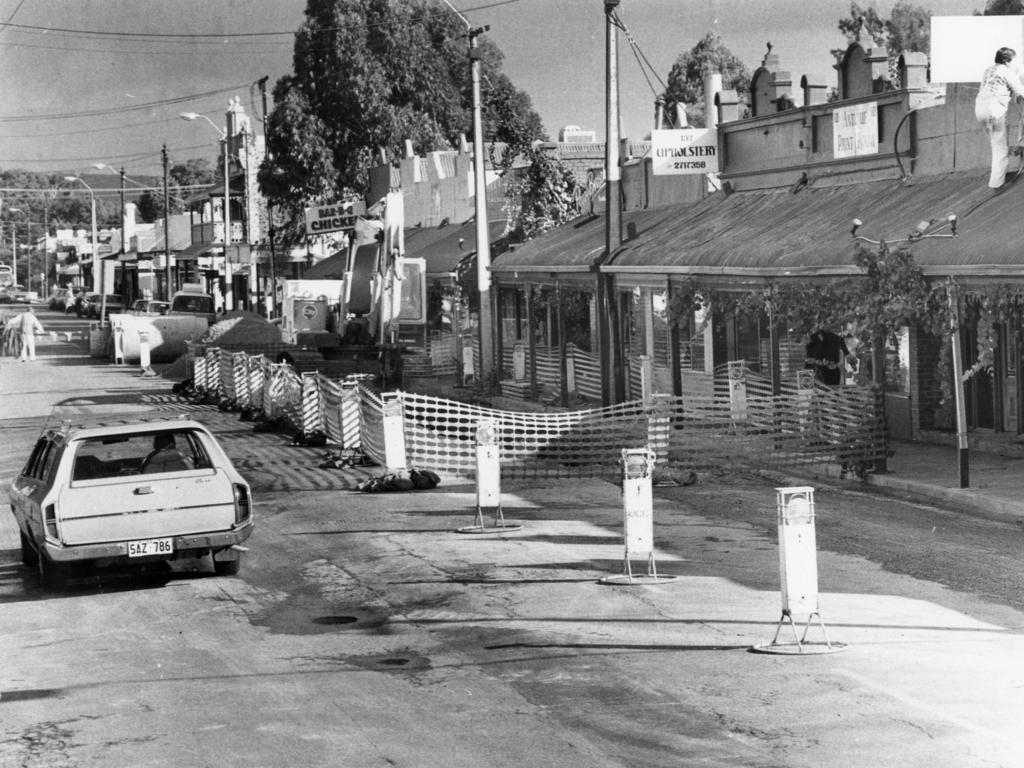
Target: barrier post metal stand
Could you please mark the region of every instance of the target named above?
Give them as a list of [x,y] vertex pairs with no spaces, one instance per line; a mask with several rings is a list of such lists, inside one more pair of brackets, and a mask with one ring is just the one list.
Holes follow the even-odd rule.
[[[476,459],[477,511],[474,525],[458,528],[456,532],[467,534],[494,533],[505,533],[521,530],[522,525],[509,525],[505,521],[501,505],[501,478],[499,432],[497,423],[490,419],[481,419],[478,423],[476,434]],[[494,521],[492,525],[485,525],[483,518],[485,508],[494,512]]]
[[[649,584],[673,581],[678,577],[658,575],[654,552],[653,529],[653,494],[652,490],[653,476],[657,455],[650,447],[634,449],[623,449],[621,454],[624,533],[624,561],[622,574],[599,579],[602,584]],[[647,572],[645,576],[634,576],[630,561],[635,557],[645,557],[647,562]]]
[[[125,364],[124,347],[124,329],[121,323],[119,322],[112,326],[114,361],[115,364]],[[102,330],[103,326],[101,322],[100,329]]]
[[[151,359],[149,339],[149,332],[144,330],[139,330],[140,348],[140,377],[154,377],[157,375],[151,367]],[[123,340],[123,333],[118,336]]]
[[[771,643],[754,646],[753,650],[766,653],[787,654],[820,654],[837,652],[845,649],[845,644],[833,643],[829,638],[819,611],[814,512],[814,488],[808,486],[776,487],[782,611]],[[806,636],[815,617],[823,635],[824,643],[809,642]],[[788,623],[793,633],[794,643],[779,643],[778,638],[784,623]],[[798,634],[793,614],[807,618],[802,635]]]

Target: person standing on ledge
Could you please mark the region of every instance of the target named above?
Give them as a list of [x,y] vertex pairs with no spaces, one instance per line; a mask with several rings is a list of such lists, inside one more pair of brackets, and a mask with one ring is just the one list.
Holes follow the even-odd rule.
[[1024,85],[1016,71],[1010,65],[1017,54],[1012,48],[1002,47],[996,51],[994,64],[988,67],[983,74],[975,104],[975,117],[988,130],[991,147],[991,172],[988,186],[995,190],[1001,189],[1004,185],[1008,161],[1008,145],[1006,115],[1011,97],[1024,98]]

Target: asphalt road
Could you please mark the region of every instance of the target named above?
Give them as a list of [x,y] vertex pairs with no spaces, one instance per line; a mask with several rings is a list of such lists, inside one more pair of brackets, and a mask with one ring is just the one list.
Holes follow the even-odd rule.
[[[453,531],[472,522],[475,494],[472,485],[398,494],[361,494],[352,490],[366,472],[315,467],[322,450],[292,446],[285,436],[255,432],[235,415],[170,397],[168,385],[78,356],[74,343],[44,347],[36,369],[1,362],[0,468],[9,478],[54,402],[83,412],[113,408],[194,415],[210,425],[255,489],[257,527],[239,577],[216,577],[207,561],[187,561],[165,568],[88,575],[61,592],[46,592],[20,563],[13,519],[0,516],[0,766],[491,766],[908,766],[1024,766],[1019,731],[1024,712],[1021,526],[1017,521],[985,519],[850,488],[840,492],[821,486],[815,496],[822,617],[842,653],[798,658],[749,652],[773,637],[780,611],[774,484],[764,477],[706,476],[694,486],[656,488],[655,531],[659,572],[678,578],[653,585],[619,587],[598,583],[622,569],[621,501],[618,488],[599,481],[504,486],[504,515],[524,527],[511,535],[465,536]],[[42,311],[43,325],[75,323]]]

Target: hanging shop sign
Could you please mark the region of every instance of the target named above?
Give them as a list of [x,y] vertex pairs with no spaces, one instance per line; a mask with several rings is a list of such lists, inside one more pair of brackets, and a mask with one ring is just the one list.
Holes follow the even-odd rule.
[[305,208],[306,235],[320,235],[329,233],[354,229],[357,219],[365,213],[365,205],[361,204],[357,205],[352,202],[325,205]]
[[672,175],[717,173],[719,169],[718,160],[717,131],[715,129],[702,128],[698,129],[665,129],[652,131],[651,145],[652,171],[654,175]]

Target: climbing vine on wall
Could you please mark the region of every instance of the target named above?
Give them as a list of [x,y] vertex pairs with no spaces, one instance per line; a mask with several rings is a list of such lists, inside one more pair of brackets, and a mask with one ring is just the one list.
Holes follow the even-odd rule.
[[[746,316],[762,314],[796,334],[808,334],[820,327],[840,329],[851,335],[881,342],[892,338],[904,326],[915,325],[940,337],[948,337],[955,319],[974,321],[977,343],[973,360],[965,360],[965,378],[992,367],[999,326],[1020,329],[1024,323],[1024,294],[1020,288],[1001,283],[960,285],[951,278],[931,284],[915,261],[910,248],[905,245],[893,249],[883,241],[876,250],[857,244],[853,260],[864,275],[826,280],[778,281],[744,291],[717,289],[692,277],[673,284],[667,311],[669,321],[686,324],[696,311],[714,305],[717,312]],[[944,402],[950,397],[948,382],[941,385]],[[940,383],[947,380],[946,370],[936,370]],[[944,358],[938,366],[949,365]]]

